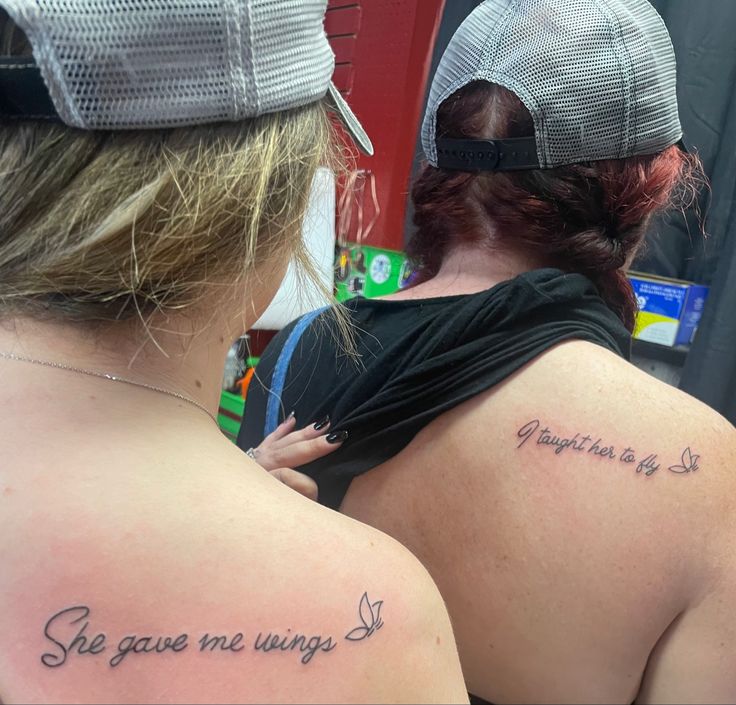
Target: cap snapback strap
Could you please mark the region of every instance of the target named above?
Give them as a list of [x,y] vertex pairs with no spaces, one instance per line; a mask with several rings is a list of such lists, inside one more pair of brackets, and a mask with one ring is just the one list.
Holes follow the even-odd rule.
[[60,121],[39,69],[30,57],[0,57],[0,119],[40,119]]
[[535,137],[489,140],[437,138],[437,163],[439,168],[460,171],[506,171],[540,169]]
[[[508,171],[541,169],[537,153],[536,137],[499,140],[455,139],[437,138],[437,166],[442,169],[458,171]],[[675,145],[685,153],[692,154],[693,150],[689,148],[684,138]]]

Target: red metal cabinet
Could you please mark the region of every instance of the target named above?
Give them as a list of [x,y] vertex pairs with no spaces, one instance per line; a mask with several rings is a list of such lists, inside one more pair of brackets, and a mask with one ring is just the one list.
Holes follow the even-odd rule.
[[338,235],[341,239],[394,249],[402,249],[407,194],[434,44],[446,0],[330,0],[326,18],[326,28],[336,55],[335,83],[348,100],[374,142],[375,157],[360,156],[354,196],[347,204],[343,198]]
[[[338,237],[342,240],[399,250],[403,249],[404,223],[409,182],[435,41],[446,0],[329,0],[325,26],[336,56],[335,83],[348,100],[374,142],[375,157],[358,157],[355,189],[345,192],[348,197],[341,199],[338,216]],[[275,333],[267,331],[251,331],[251,354],[259,355]]]

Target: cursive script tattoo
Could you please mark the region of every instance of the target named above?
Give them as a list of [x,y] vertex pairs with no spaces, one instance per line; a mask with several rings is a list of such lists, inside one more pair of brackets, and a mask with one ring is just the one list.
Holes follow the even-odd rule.
[[[571,436],[558,435],[538,419],[534,419],[524,424],[517,432],[518,450],[530,443],[551,448],[555,455],[574,454],[581,456],[598,457],[608,461],[635,467],[635,472],[651,478],[662,466],[657,453],[645,452],[640,453],[633,447],[627,446],[622,449],[598,436],[578,432]],[[681,464],[668,466],[672,473],[683,474],[694,472],[699,469],[698,461],[700,456],[693,453],[688,446],[682,453]]]
[[[78,606],[64,609],[57,613],[48,620],[44,628],[44,636],[57,647],[54,651],[43,654],[41,660],[44,665],[50,668],[56,668],[65,664],[69,655],[75,653],[79,655],[97,655],[105,651],[106,634],[100,633],[91,638],[86,635],[89,624],[88,618],[91,611],[85,606]],[[63,621],[70,627],[82,623],[74,636],[67,643],[60,641],[61,635],[57,633],[57,629]]]
[[168,651],[178,653],[185,650],[188,646],[188,634],[181,634],[175,637],[169,636],[147,636],[127,635],[118,642],[115,655],[110,659],[109,664],[114,668],[121,664],[129,654],[162,654]]
[[228,636],[210,636],[208,632],[200,638],[198,642],[200,646],[200,651],[203,652],[207,650],[211,651],[230,651],[236,653],[243,650],[245,646],[241,644],[244,637],[243,633],[237,632],[228,643]]
[[378,601],[374,603],[370,602],[368,595],[364,593],[361,599],[359,607],[359,615],[362,625],[353,629],[346,635],[345,639],[352,641],[360,641],[368,638],[384,625],[381,616],[381,609],[384,601]]
[[[127,634],[117,641],[109,640],[106,632],[93,630],[91,626],[91,609],[84,604],[63,609],[51,616],[44,625],[43,634],[49,645],[40,658],[42,664],[49,668],[58,668],[68,663],[71,657],[91,657],[98,656],[110,649],[108,663],[112,669],[131,659],[181,653],[190,647],[189,634],[185,632],[177,634]],[[274,631],[266,632],[261,631],[249,642],[245,632],[238,632],[233,635],[204,633],[196,641],[195,649],[198,653],[217,654],[241,654],[250,643],[249,651],[263,654],[291,652],[296,654],[302,664],[307,665],[319,654],[331,653],[339,646],[334,636],[317,634],[311,636],[287,629],[280,633]],[[371,603],[364,592],[358,610],[363,626],[353,629],[344,639],[351,641],[358,641],[367,638],[384,625],[380,615],[383,600]]]
[[254,648],[265,653],[275,650],[286,651],[298,651],[303,654],[301,661],[305,665],[309,663],[318,651],[329,652],[335,649],[337,644],[333,643],[332,636],[325,639],[320,635],[309,637],[299,634],[291,635],[291,630],[287,630],[287,634],[283,636],[271,633],[264,635],[259,633],[255,641]]

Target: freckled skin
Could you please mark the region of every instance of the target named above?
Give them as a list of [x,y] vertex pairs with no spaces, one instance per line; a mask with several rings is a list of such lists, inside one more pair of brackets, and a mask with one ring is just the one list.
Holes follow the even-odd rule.
[[663,384],[598,346],[576,342],[559,345],[503,384],[448,413],[425,428],[403,452],[384,465],[354,480],[340,510],[396,537],[421,559],[436,581],[450,611],[469,691],[492,702],[732,702],[736,696],[736,651],[736,548],[736,430],[716,413],[681,392]]

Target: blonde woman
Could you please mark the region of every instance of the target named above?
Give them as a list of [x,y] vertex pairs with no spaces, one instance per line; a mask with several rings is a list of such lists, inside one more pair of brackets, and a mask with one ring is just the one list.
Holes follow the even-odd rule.
[[[0,701],[14,702],[450,702],[465,698],[448,617],[431,579],[408,553],[382,534],[310,503],[271,477],[224,438],[213,419],[226,347],[265,310],[292,256],[302,260],[300,226],[315,169],[334,159],[325,93],[338,100],[330,83],[333,60],[322,26],[326,0],[155,2],[1,0],[0,7],[0,364],[2,429],[0,440]],[[338,106],[357,138],[369,144],[346,107]]]

